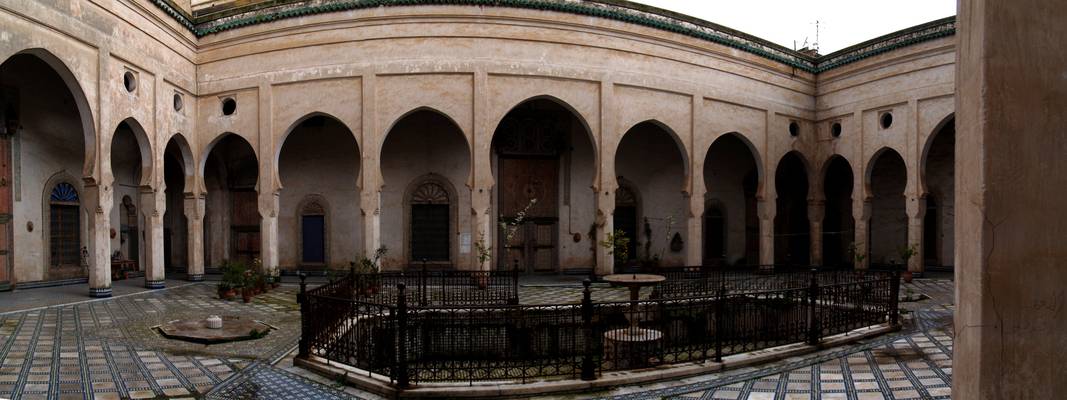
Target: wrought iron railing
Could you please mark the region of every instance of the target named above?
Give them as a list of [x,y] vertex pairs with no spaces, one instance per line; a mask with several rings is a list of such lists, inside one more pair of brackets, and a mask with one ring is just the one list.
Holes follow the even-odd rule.
[[[669,277],[659,297],[636,301],[593,303],[588,280],[579,304],[518,305],[517,280],[506,282],[500,275],[473,273],[446,275],[422,274],[362,276],[356,273],[309,291],[302,282],[300,300],[302,315],[301,358],[311,355],[344,364],[390,380],[400,387],[422,382],[526,381],[530,379],[559,376],[594,380],[600,372],[643,368],[663,364],[703,361],[793,343],[817,343],[822,338],[884,323],[898,324],[899,273],[852,271],[723,272],[695,270],[661,271]],[[367,294],[367,285],[378,285],[378,293]],[[495,284],[500,293],[488,294]]]

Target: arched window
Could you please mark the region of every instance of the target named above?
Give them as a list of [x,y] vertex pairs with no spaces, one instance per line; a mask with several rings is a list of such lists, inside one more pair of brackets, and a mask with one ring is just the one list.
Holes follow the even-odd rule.
[[49,209],[50,227],[49,231],[50,265],[54,267],[63,267],[80,266],[80,204],[77,190],[69,183],[63,182],[58,184],[52,189],[49,202]]
[[303,264],[317,265],[326,263],[326,208],[323,200],[317,196],[313,196],[305,200],[300,210],[301,232],[301,260]]
[[450,262],[451,215],[451,204],[449,191],[437,182],[431,180],[422,182],[411,195],[410,201],[411,229],[411,261]]
[[638,239],[639,209],[640,209],[638,195],[629,184],[623,184],[615,191],[615,209],[613,217],[613,225],[615,230],[622,230],[629,240],[628,251],[628,258],[631,260],[637,260]]

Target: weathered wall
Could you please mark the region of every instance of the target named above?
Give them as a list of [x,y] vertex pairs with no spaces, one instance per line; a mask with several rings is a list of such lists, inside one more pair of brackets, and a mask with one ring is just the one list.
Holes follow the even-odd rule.
[[1062,190],[1067,186],[1067,137],[1064,133],[1067,104],[1067,54],[1062,49],[1062,38],[1067,37],[1067,9],[1061,1],[1049,0],[996,1],[965,0],[960,3],[960,21],[957,110],[958,127],[956,168],[957,190],[957,298],[953,362],[953,398],[966,399],[1059,398],[1067,389],[1061,358],[1067,351],[1067,307],[1065,297],[1067,247],[1062,242],[1067,235],[1067,213],[1063,206]]

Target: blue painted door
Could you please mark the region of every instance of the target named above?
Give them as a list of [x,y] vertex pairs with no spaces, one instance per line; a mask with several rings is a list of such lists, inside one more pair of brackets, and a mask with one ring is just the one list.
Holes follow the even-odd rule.
[[325,263],[325,231],[324,216],[320,215],[306,215],[302,217],[302,225],[303,263]]

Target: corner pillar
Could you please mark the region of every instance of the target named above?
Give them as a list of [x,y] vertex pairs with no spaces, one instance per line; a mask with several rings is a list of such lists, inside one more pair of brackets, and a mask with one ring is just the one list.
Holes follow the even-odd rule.
[[88,226],[88,245],[82,248],[83,260],[88,270],[89,280],[89,293],[90,297],[102,298],[111,297],[112,293],[111,272],[111,263],[110,212],[113,206],[113,194],[109,186],[102,186],[90,179],[86,179],[84,190],[85,207],[89,211]]
[[145,269],[145,287],[149,289],[160,289],[165,287],[164,233],[164,226],[163,217],[166,206],[164,191],[155,189],[149,186],[142,186],[140,192],[140,205],[144,213],[144,243],[146,264]]
[[869,229],[872,207],[870,200],[863,199],[858,201],[853,201],[853,216],[855,224],[855,236],[853,250],[851,255],[853,259],[855,269],[868,269],[870,260],[869,253]]
[[907,246],[914,248],[914,253],[908,260],[908,270],[915,273],[922,273],[924,270],[924,224],[926,209],[926,198],[919,195],[908,195],[907,200],[908,230],[908,239]]
[[824,260],[823,257],[823,222],[825,214],[825,201],[821,199],[809,199],[807,213],[809,221],[810,238],[809,242],[810,246],[810,263],[813,265],[822,265]]
[[279,271],[278,264],[278,220],[279,194],[274,190],[259,194],[259,210],[261,217],[260,235],[261,239],[260,257],[261,265],[261,272],[266,273],[275,274]]
[[184,213],[187,220],[187,254],[188,260],[187,279],[194,282],[203,280],[205,271],[204,254],[204,222],[205,200],[203,194],[195,193],[185,193],[184,206]]
[[762,266],[771,266],[775,264],[774,235],[774,221],[776,213],[776,203],[775,199],[757,199],[757,212],[759,217],[760,233],[760,253],[759,264]]

